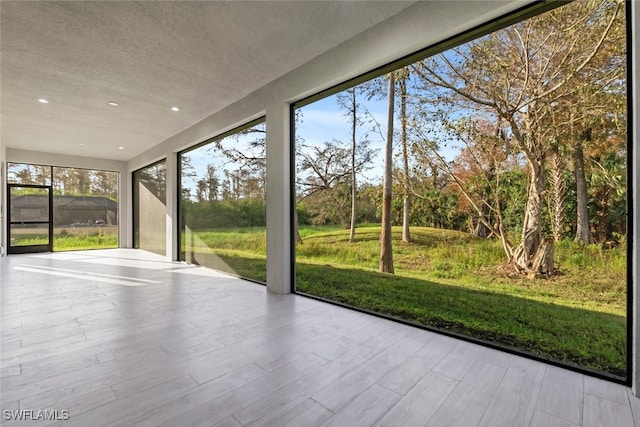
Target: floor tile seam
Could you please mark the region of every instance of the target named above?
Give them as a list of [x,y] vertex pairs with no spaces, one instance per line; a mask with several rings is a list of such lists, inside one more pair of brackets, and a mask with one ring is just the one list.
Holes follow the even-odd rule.
[[[586,389],[585,384],[585,376],[581,374],[575,374],[580,376],[580,388],[581,386],[580,399],[581,408],[580,415],[580,422],[578,425],[582,426],[584,422],[584,413]],[[535,409],[545,413],[546,414],[559,418],[572,424],[574,424],[571,420],[567,420],[564,416],[559,416],[548,412],[538,407],[538,403],[537,401]],[[541,387],[541,390],[547,380],[552,369],[551,367],[547,366],[545,372]],[[563,378],[560,380],[564,383],[561,385],[565,385],[567,381]]]
[[[373,426],[380,420],[394,407],[400,402],[403,396],[402,395],[379,384],[374,383],[357,396],[356,399],[360,396],[368,391],[375,385],[384,389],[394,394],[397,398],[395,402],[374,420],[372,421],[370,425]],[[345,405],[341,410],[347,406]]]
[[631,411],[632,417],[635,426],[640,426],[640,414],[637,415],[633,409],[633,405],[631,399],[640,399],[640,397],[633,395],[632,389],[629,386],[627,389],[627,398],[629,403],[629,407]]
[[[430,370],[425,376],[430,372],[431,373],[445,377],[445,378],[453,380],[455,384],[448,392],[444,397],[438,407],[431,415],[427,421],[426,419],[422,427],[426,427],[431,421],[438,413],[443,404],[448,400],[450,396],[452,396],[457,387],[460,385],[461,381],[442,374],[438,372],[432,371]],[[417,387],[418,381],[413,387],[405,393],[405,397],[413,388]],[[394,406],[398,404],[401,401],[399,400]],[[393,408],[389,408],[389,412],[390,410]]]
[[[236,408],[236,411],[232,415],[243,411],[255,403],[258,402],[266,397],[270,394],[299,380],[304,375],[299,375],[289,380],[276,389],[270,390],[270,392],[248,402],[244,402],[242,407]],[[251,381],[244,383],[239,386],[227,391],[211,400],[212,401],[224,398],[226,396],[234,392],[241,387],[245,387],[252,383],[261,379],[267,375],[271,375],[273,372],[268,372],[264,374],[252,379]],[[199,407],[205,404],[202,404],[197,406]]]
[[[544,410],[537,407],[535,407],[534,410],[534,415],[530,421],[529,426],[531,426],[534,420],[536,411],[539,412],[543,413],[551,417],[559,419],[567,423],[571,426],[582,427],[583,425],[583,421],[582,421],[578,424],[576,424],[570,420],[568,420],[565,418],[561,416],[556,415]],[[583,415],[581,412],[581,417],[582,419]]]
[[[482,423],[486,415],[488,410],[495,401],[499,391],[503,385],[511,369],[511,367],[505,371],[500,381],[496,387],[492,397],[486,405],[482,415],[478,419],[478,426],[482,425]],[[540,385],[539,389],[541,389],[544,378],[547,372],[547,368],[545,365],[544,369],[544,373],[542,375],[542,381],[540,381]],[[537,407],[537,397],[538,393],[536,393],[535,403],[533,406],[533,414]],[[527,424],[529,427],[533,419],[533,415]]]
[[308,399],[314,402],[331,413],[333,417],[333,414],[334,416],[336,412],[333,411],[324,405],[320,402],[316,400],[312,397],[308,397]]
[[541,376],[541,379],[534,392],[534,396],[532,400],[533,400],[531,408],[532,408],[530,418],[527,423],[529,426],[532,422],[535,414],[535,411],[538,406],[539,398],[542,391],[542,386],[545,378],[550,369],[550,365],[544,365],[544,371]]
[[[254,362],[251,362],[234,369],[231,371],[223,373],[222,374],[201,383],[196,380],[190,372],[186,373],[200,386],[206,386],[210,383],[225,376],[229,375],[242,369],[246,369],[249,366],[253,365],[263,371],[262,373],[249,381],[252,382],[266,375],[271,374],[271,372],[266,370],[262,367],[258,365]],[[226,391],[224,394],[230,391],[232,391],[248,383],[244,383]]]
[[[597,399],[606,401],[610,403],[613,403],[619,406],[631,408],[631,403],[628,396],[627,397],[627,402],[623,403],[619,401],[613,400],[603,396],[592,393],[586,392],[585,390],[584,395],[585,399],[588,395]],[[583,402],[587,400],[583,399]]]

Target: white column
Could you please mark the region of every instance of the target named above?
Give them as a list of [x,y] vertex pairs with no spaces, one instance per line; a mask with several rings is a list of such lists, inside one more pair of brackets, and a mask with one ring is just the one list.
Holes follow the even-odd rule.
[[169,260],[174,261],[179,260],[178,235],[179,228],[177,211],[179,202],[178,185],[179,179],[178,174],[177,153],[173,152],[168,152],[166,158],[166,255]]
[[631,23],[627,23],[633,28],[632,40],[628,40],[628,51],[631,55],[632,81],[627,83],[632,85],[632,90],[629,94],[632,100],[633,115],[629,117],[629,121],[633,123],[632,146],[632,153],[627,154],[632,156],[633,171],[632,175],[633,191],[627,195],[633,198],[633,233],[631,237],[633,242],[633,248],[632,259],[627,261],[632,263],[632,285],[633,301],[632,312],[633,328],[632,335],[633,339],[632,346],[632,383],[633,393],[640,398],[640,289],[638,283],[640,271],[640,255],[638,251],[638,245],[640,241],[640,210],[638,204],[640,197],[640,173],[639,169],[640,163],[640,41],[640,34],[638,30],[640,23],[640,5],[637,1],[626,2],[626,6],[631,8]]
[[291,293],[291,237],[290,204],[291,179],[290,168],[290,140],[289,105],[274,100],[268,107],[266,118],[267,142],[266,154],[267,180],[266,192],[267,208],[266,216],[267,228],[267,287],[268,291],[281,294]]
[[7,248],[6,243],[6,236],[5,231],[8,226],[8,220],[6,217],[6,212],[8,200],[8,196],[6,194],[6,164],[5,160],[6,156],[6,150],[0,135],[0,256],[6,255]]
[[119,183],[119,192],[118,196],[119,200],[119,212],[118,216],[119,230],[119,248],[133,248],[133,197],[131,173],[124,167],[120,170]]

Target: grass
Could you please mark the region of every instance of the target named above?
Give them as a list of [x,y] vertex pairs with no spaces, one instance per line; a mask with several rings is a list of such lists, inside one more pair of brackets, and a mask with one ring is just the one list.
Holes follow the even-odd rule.
[[[55,229],[53,237],[53,251],[64,251],[94,249],[118,248],[118,235],[115,227],[109,227],[106,231],[102,229]],[[43,237],[42,234],[36,234],[20,233],[18,238],[12,238],[12,245],[16,246],[47,245],[49,242],[48,237]]]
[[534,280],[507,276],[496,267],[505,261],[500,242],[476,238],[460,232],[419,227],[412,228],[413,243],[402,244],[400,229],[394,229],[394,256],[395,276],[377,273],[379,250],[379,227],[360,227],[356,233],[356,243],[348,243],[348,230],[334,230],[307,234],[303,244],[297,246],[297,289],[303,292],[377,312],[408,321],[506,345],[534,354],[621,376],[625,375],[626,337],[626,248],[619,248],[606,250],[594,245],[586,246],[561,241],[556,247],[556,260],[561,273],[553,278]]
[[[248,227],[246,228],[234,228],[210,230],[200,230],[183,238],[182,245],[183,258],[189,262],[202,265],[235,275],[266,283],[266,229],[262,227]],[[188,250],[186,243],[187,239],[189,241]]]
[[[335,227],[313,226],[299,229],[304,242],[296,247],[296,286],[299,291],[384,314],[400,319],[513,347],[523,351],[623,377],[626,373],[626,247],[604,249],[595,245],[587,246],[566,242],[556,243],[555,254],[560,274],[549,279],[530,279],[508,276],[498,267],[505,261],[500,242],[476,238],[456,231],[417,227],[411,228],[413,243],[402,244],[399,229],[393,229],[395,275],[378,274],[379,226],[361,226],[356,231],[356,243],[348,243],[348,231]],[[189,261],[262,282],[266,282],[266,230],[258,228],[203,230],[190,235],[189,250],[184,252]]]
[[[498,292],[516,297],[599,311],[624,316],[626,311],[626,248],[604,249],[596,245],[586,246],[563,241],[556,245],[556,262],[560,273],[551,279],[533,280],[517,277],[507,277],[497,269],[506,260],[500,242],[477,238],[461,232],[423,227],[412,227],[412,244],[402,244],[400,229],[394,229],[394,264],[397,276],[436,281],[451,286]],[[379,227],[357,228],[355,245],[348,242],[348,231],[342,230],[314,234],[304,239],[304,243],[296,248],[298,262],[327,264],[340,268],[356,268],[363,271],[377,272],[379,252]]]
[[621,316],[551,303],[540,302],[535,299],[514,297],[505,293],[469,287],[453,286],[433,281],[376,273],[316,264],[297,263],[297,289],[310,294],[384,314],[404,320],[505,345],[538,355],[579,365],[621,376],[625,375],[625,319]]
[[118,235],[114,234],[99,232],[95,232],[90,234],[66,235],[54,235],[54,243],[53,247],[54,251],[84,250],[93,249],[99,249],[118,248]]
[[[222,250],[243,251],[256,255],[266,256],[266,229],[263,227],[247,227],[245,228],[230,228],[211,230],[200,230],[193,233],[194,237],[190,243],[193,246],[201,248],[215,248],[216,251]],[[182,244],[184,250],[185,244],[184,237]]]

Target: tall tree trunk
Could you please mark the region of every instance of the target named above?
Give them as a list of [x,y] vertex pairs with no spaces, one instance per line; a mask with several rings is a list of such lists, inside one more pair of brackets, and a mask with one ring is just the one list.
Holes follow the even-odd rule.
[[595,225],[596,233],[596,242],[601,243],[610,239],[612,235],[612,222],[609,220],[611,204],[611,197],[612,189],[609,185],[605,185],[599,192],[598,190],[597,199],[598,210],[596,213],[596,227]]
[[349,242],[353,243],[355,240],[356,216],[356,198],[357,194],[356,179],[356,137],[357,115],[357,107],[356,92],[355,88],[352,88],[351,108],[352,120],[352,138],[351,161],[351,210],[350,233]]
[[577,205],[577,225],[575,241],[590,244],[590,237],[588,211],[587,185],[584,168],[584,157],[582,141],[578,140],[574,148],[573,156],[575,177],[576,181]]
[[392,245],[391,212],[392,190],[392,155],[393,139],[395,80],[393,73],[390,72],[388,86],[388,121],[387,138],[385,152],[385,160],[383,186],[382,211],[382,227],[380,240],[381,244],[379,263],[379,272],[394,273]]
[[[487,183],[481,191],[481,196],[484,201],[481,205],[481,216],[487,220],[492,222],[492,213],[488,203],[492,196],[493,191],[490,183],[495,179],[496,169],[495,160],[490,157],[488,167],[484,173]],[[487,238],[491,236],[492,232],[486,224],[479,220],[478,220],[473,234],[478,237]],[[501,208],[497,205],[500,201],[496,200],[496,210]]]
[[522,128],[516,123],[513,116],[507,117],[514,135],[525,155],[528,168],[528,184],[522,232],[521,241],[512,253],[511,261],[518,270],[523,271],[534,277],[540,274],[553,275],[553,242],[545,242],[542,236],[542,221],[543,199],[546,190],[545,159],[544,145],[537,140],[536,125],[535,104],[531,104],[530,108],[532,112],[526,119],[525,126],[527,133],[526,139],[520,130]]
[[301,244],[303,243],[303,241],[299,231],[299,226],[298,217],[297,206],[295,206],[294,209],[294,217],[293,222],[294,220],[295,235],[296,243]]
[[528,159],[529,169],[529,173],[528,194],[525,209],[523,228],[521,241],[514,251],[513,260],[516,266],[520,269],[533,275],[542,274],[548,275],[553,273],[553,264],[548,261],[553,258],[553,246],[551,242],[545,242],[542,237],[541,229],[542,223],[542,204],[545,187],[545,180],[544,157],[539,154],[536,159]]
[[551,197],[548,198],[548,204],[550,208],[550,214],[551,224],[554,241],[558,242],[565,238],[565,234],[564,230],[565,224],[565,208],[567,193],[564,177],[564,172],[566,168],[566,162],[557,151],[552,154],[550,159],[549,180],[551,188]]
[[401,107],[400,111],[401,117],[401,137],[402,147],[403,169],[403,213],[402,236],[402,241],[406,243],[411,243],[410,230],[410,216],[411,200],[410,196],[411,192],[409,180],[409,167],[408,158],[407,135],[406,99],[407,95],[406,76],[405,76],[399,81],[401,96]]
[[[490,229],[479,219],[475,221],[475,225],[473,229],[473,235],[477,237],[484,238],[488,238],[492,234]],[[485,218],[489,218],[491,213],[488,206],[483,203],[480,207],[482,214]]]

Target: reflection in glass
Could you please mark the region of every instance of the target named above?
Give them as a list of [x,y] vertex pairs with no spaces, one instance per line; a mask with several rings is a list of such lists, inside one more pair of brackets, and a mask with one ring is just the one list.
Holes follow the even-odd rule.
[[51,185],[51,166],[7,162],[7,182],[10,184],[37,185]]
[[11,215],[10,222],[49,222],[49,190],[45,188],[15,187],[11,187],[10,191]]
[[9,245],[8,252],[13,253],[51,251],[50,238],[50,187],[16,186],[10,185],[9,190],[9,224],[8,229]]
[[133,197],[134,247],[162,255],[166,255],[166,160],[157,163],[138,170],[133,173]]
[[53,251],[114,248],[118,246],[118,184],[119,176],[118,172],[14,163],[7,163],[8,183],[26,185],[22,187],[11,187],[11,221],[49,221],[49,190],[25,186],[28,185],[50,185],[53,192]]
[[53,190],[54,250],[106,249],[118,247],[118,180],[119,176],[118,172],[72,168],[53,167]]
[[260,282],[266,281],[266,218],[265,185],[266,181],[265,136],[266,130],[264,122],[251,124],[237,131],[180,154],[181,175],[180,179],[181,193],[180,213],[181,223],[181,259],[187,262],[205,266]]
[[11,224],[10,226],[11,246],[15,247],[22,246],[49,245],[49,223],[44,224]]

